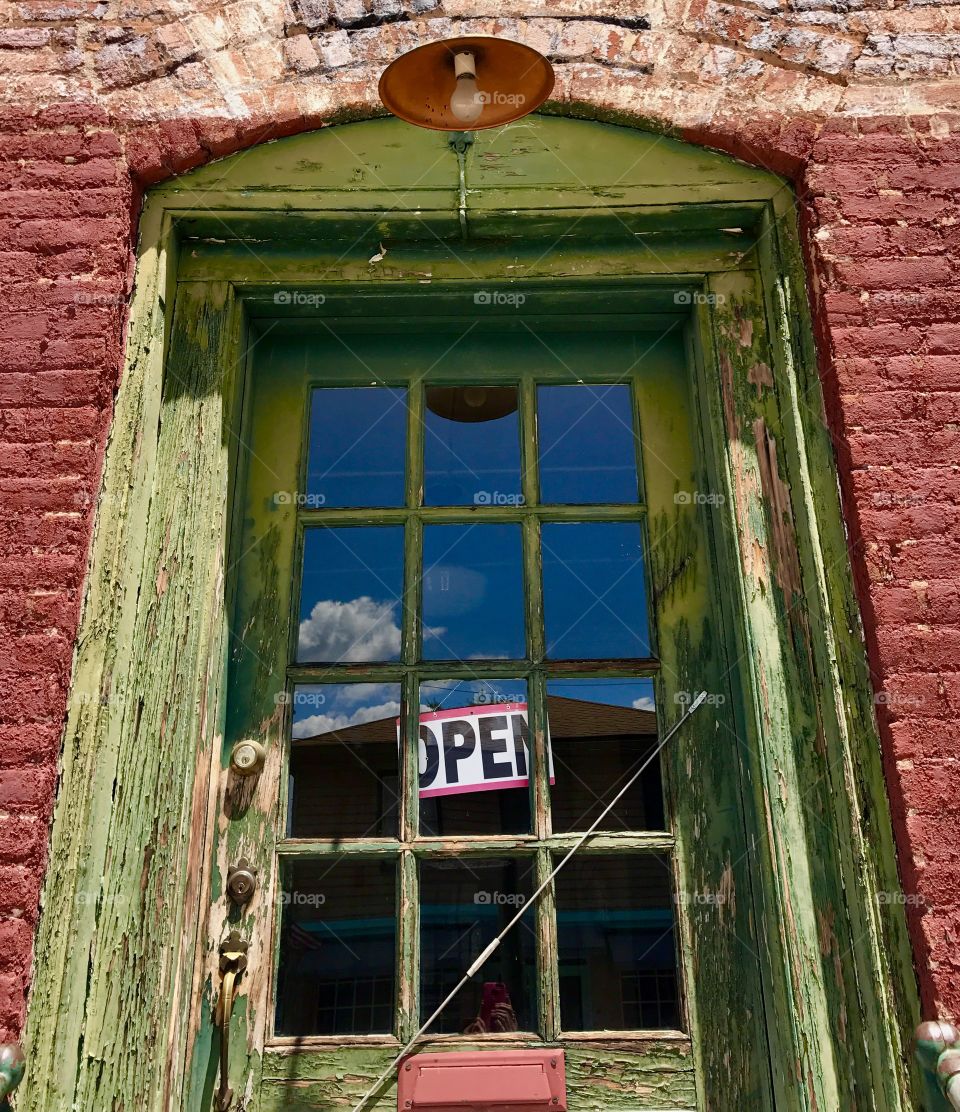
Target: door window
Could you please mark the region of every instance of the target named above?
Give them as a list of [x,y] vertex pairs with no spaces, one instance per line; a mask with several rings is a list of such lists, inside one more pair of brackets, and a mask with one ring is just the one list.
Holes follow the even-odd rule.
[[[430,1013],[652,751],[658,736],[655,690],[658,665],[648,613],[648,577],[634,383],[459,385],[408,382],[379,387],[313,387],[302,499],[298,498],[298,623],[290,654],[289,735],[280,857],[282,889],[275,985],[275,1033],[284,1036],[401,1035]],[[683,1028],[670,852],[640,849],[644,834],[668,828],[660,763],[657,757],[601,825],[602,838],[585,846],[439,1019],[434,1032],[467,1035]],[[410,901],[416,906],[414,938],[401,942],[397,928]],[[551,1019],[543,1014],[542,999],[552,990]]]

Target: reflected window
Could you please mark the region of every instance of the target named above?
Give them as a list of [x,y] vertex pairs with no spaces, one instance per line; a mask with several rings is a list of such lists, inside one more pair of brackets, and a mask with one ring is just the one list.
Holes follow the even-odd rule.
[[422,593],[423,659],[431,660],[521,659],[525,654],[525,626],[520,525],[511,524],[468,524],[460,525],[427,525],[423,531],[423,574]]
[[542,563],[547,655],[555,659],[647,658],[650,654],[642,541],[639,523],[545,523],[542,527]]
[[[618,789],[649,760],[657,743],[657,727],[652,680],[577,679],[547,681],[547,712],[555,772],[551,796],[552,827],[556,834],[588,829]],[[658,755],[603,820],[600,830],[621,831],[663,830],[665,821],[660,762]]]
[[396,921],[396,865],[393,860],[373,861],[340,856],[315,860],[291,862],[284,871],[277,992],[276,1029],[279,1035],[344,1035],[390,1033],[394,1028]]
[[561,1028],[566,1032],[635,1029],[676,1029],[680,1023],[670,859],[656,854],[616,855],[590,854],[573,858],[555,879],[560,977]]
[[[414,428],[406,388],[326,387],[312,390],[305,498],[275,520],[303,543],[294,659],[265,656],[264,668],[287,665],[286,814],[278,817],[278,865],[281,896],[275,1032],[284,1036],[361,1036],[410,1031],[431,1014],[488,945],[531,899],[538,884],[646,761],[650,762],[556,879],[541,911],[524,916],[442,1014],[433,1032],[470,1038],[530,1032],[554,1040],[557,1017],[564,1032],[676,1029],[682,1020],[675,946],[671,845],[658,741],[646,580],[643,515],[634,409],[636,384],[559,385],[562,372],[539,365],[545,380],[518,387],[409,382],[422,425]],[[292,555],[266,546],[247,559],[254,574],[286,566]],[[523,463],[538,468],[529,505],[521,495]],[[538,767],[532,723],[544,729]],[[439,359],[430,373],[449,375],[454,364]],[[403,366],[432,367],[407,352]],[[495,350],[508,351],[514,337],[502,336]]]
[[426,836],[523,834],[531,832],[527,691],[524,680],[425,680],[420,685],[419,766],[420,832]]
[[404,504],[407,408],[406,389],[372,388],[320,388],[312,391],[307,478],[307,508],[400,506]]
[[305,532],[297,660],[301,662],[356,662],[396,660],[400,657],[403,579],[403,527],[309,528]]
[[638,500],[636,449],[630,389],[627,385],[560,385],[538,387],[538,421],[541,501],[548,503],[588,504],[601,503],[632,503]]
[[[432,1014],[483,950],[531,896],[534,889],[534,858],[447,858],[420,862],[421,974],[421,1010],[424,1016]],[[521,921],[434,1023],[435,1032],[477,1035],[537,1030],[535,938],[528,922]]]
[[288,790],[287,836],[297,838],[338,838],[397,837],[399,801],[397,726],[400,710],[401,685],[393,683],[296,685],[292,698],[293,708]]
[[520,441],[516,387],[484,386],[435,387],[426,389],[424,460],[425,499],[427,505],[515,505],[520,503]]

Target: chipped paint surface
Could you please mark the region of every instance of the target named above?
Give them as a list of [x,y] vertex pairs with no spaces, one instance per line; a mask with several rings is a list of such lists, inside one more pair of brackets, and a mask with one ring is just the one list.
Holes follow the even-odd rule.
[[[730,255],[707,237],[701,246],[623,253],[587,241],[566,245],[561,259],[544,259],[534,239],[556,231],[551,212],[518,216],[516,182],[496,179],[498,162],[487,159],[470,226],[508,239],[511,277],[615,277],[702,272],[718,308],[699,312],[688,337],[695,384],[650,379],[642,413],[655,605],[664,664],[659,697],[672,711],[676,695],[705,687],[724,698],[671,755],[681,891],[719,894],[685,913],[682,943],[696,1040],[656,1040],[639,1052],[618,1042],[572,1049],[571,1088],[582,1108],[603,1087],[605,1107],[816,1108],[907,1108],[905,1073],[896,1051],[898,911],[859,907],[859,879],[893,858],[881,825],[859,832],[861,813],[883,813],[882,784],[854,749],[870,743],[870,719],[856,723],[813,631],[833,627],[833,617],[805,620],[823,578],[836,599],[848,598],[842,554],[823,572],[817,529],[840,518],[818,492],[801,452],[819,452],[816,430],[795,425],[792,377],[815,373],[809,351],[763,303],[780,263],[732,272]],[[283,507],[228,532],[234,385],[241,330],[230,281],[308,281],[315,272],[316,225],[289,258],[212,242],[185,255],[165,394],[160,393],[163,321],[153,305],[163,268],[146,266],[111,453],[77,674],[113,696],[104,711],[85,705],[72,712],[47,907],[103,877],[106,898],[65,921],[45,915],[30,1032],[36,1070],[17,1109],[132,1107],[206,1110],[216,1081],[217,942],[237,924],[251,940],[251,967],[241,980],[231,1026],[231,1075],[247,1109],[346,1107],[385,1063],[389,1047],[282,1048],[267,1041],[277,878],[273,860],[285,713],[275,699],[287,681],[261,650],[286,630],[293,559]],[[324,137],[304,137],[244,156],[235,181],[226,163],[207,173],[209,207],[236,210],[240,233],[270,240],[269,215],[251,214],[242,175],[308,174],[302,150]],[[378,281],[502,276],[502,246],[471,258],[471,274],[432,243],[408,246],[400,219],[382,234]],[[527,134],[510,155],[549,202],[591,210],[595,149],[569,151],[577,182]],[[621,193],[637,212],[672,190],[684,204],[697,205],[698,160],[717,158],[671,143],[658,180],[624,184]],[[224,902],[225,869],[240,853],[257,856],[264,898],[238,917]],[[238,586],[235,628],[254,651],[245,656],[223,638],[222,615],[233,603],[223,552],[255,539],[257,561]],[[226,763],[233,742],[249,735],[265,741],[271,760],[253,791],[231,782]],[[757,201],[765,176],[715,164],[709,197]],[[256,420],[283,430],[299,422],[303,399],[275,390],[250,406]],[[315,202],[337,237],[356,228],[321,208],[356,196],[347,182],[316,201],[308,189],[277,195],[280,207]],[[460,235],[448,183],[430,181],[437,228]],[[336,278],[369,282],[370,242],[340,263]],[[554,141],[570,128],[599,127],[624,159],[635,140],[618,129],[544,121]],[[859,643],[845,634],[835,649],[857,689]],[[711,509],[677,503],[680,488],[722,494],[726,501]],[[401,902],[401,947],[415,960],[414,906]],[[270,477],[253,502],[298,485],[294,471]],[[403,149],[385,151],[382,181],[403,180]],[[235,693],[227,712],[220,692],[228,659]],[[845,713],[857,727],[848,741],[837,724]],[[188,218],[196,235],[210,215],[199,210]],[[167,190],[182,207],[186,178]],[[863,1034],[850,1049],[838,1034],[853,1029]],[[832,477],[832,459],[818,454],[822,476]],[[542,724],[532,723],[535,747],[544,746]],[[677,213],[656,214],[662,230]]]

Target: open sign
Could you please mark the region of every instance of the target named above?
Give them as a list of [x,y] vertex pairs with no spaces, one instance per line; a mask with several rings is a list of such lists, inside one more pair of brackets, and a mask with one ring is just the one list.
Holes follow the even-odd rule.
[[[419,794],[421,798],[454,794],[525,787],[529,780],[528,708],[526,703],[517,702],[449,709],[422,713],[419,719]],[[550,783],[555,783],[552,756],[548,735],[547,743]]]

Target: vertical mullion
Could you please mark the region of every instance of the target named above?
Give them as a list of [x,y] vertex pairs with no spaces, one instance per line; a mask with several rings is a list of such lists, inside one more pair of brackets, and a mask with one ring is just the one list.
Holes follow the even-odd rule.
[[423,419],[424,401],[424,389],[421,377],[410,381],[407,393],[407,407],[408,411],[407,434],[406,504],[408,509],[419,509],[422,503],[424,423]]
[[[407,395],[406,507],[402,662],[408,666],[416,663],[420,654],[422,552],[422,523],[417,512],[422,504],[423,472],[423,415],[424,391],[421,378],[410,382]],[[417,1030],[419,1011],[419,893],[417,862],[411,849],[401,849],[398,869],[399,903],[397,971],[399,1011],[397,1019],[398,1036],[403,1043]],[[419,730],[419,676],[409,666],[403,678],[400,768],[400,839],[408,845],[417,836],[419,823],[418,758]]]
[[[536,403],[536,385],[531,376],[525,376],[520,385],[520,408],[523,470],[522,483],[525,502],[525,515],[523,521],[523,546],[528,657],[537,665],[545,654],[543,615],[539,518],[536,511],[538,498]],[[528,679],[528,721],[531,755],[531,769],[529,784],[531,812],[534,817],[534,833],[541,839],[550,833],[549,803],[549,781],[546,759],[546,712],[545,693],[542,672],[533,672]]]
[[[539,477],[536,382],[528,375],[522,379],[520,387],[520,410],[522,445],[522,470],[521,483],[525,509],[523,525],[525,591],[528,653],[533,664],[539,665],[545,657],[545,643],[542,587],[539,507]],[[528,676],[528,726],[530,750],[529,792],[534,834],[540,840],[551,834],[549,767],[547,759],[548,724],[545,677],[542,669],[536,668]],[[545,1041],[557,1039],[559,1029],[559,981],[554,897],[552,885],[540,896],[536,910],[536,963],[539,1028]],[[535,885],[538,889],[549,875],[553,863],[549,850],[542,845],[536,850]]]
[[640,421],[640,407],[639,384],[636,376],[632,376],[629,386],[634,436],[635,458],[638,482],[638,494],[640,503],[645,509],[639,518],[639,526],[641,534],[646,602],[649,656],[657,656],[659,643],[656,609],[654,603],[655,594],[651,571],[650,543],[649,532],[649,514],[645,511],[648,504],[643,467],[642,432]]
[[402,655],[401,660],[408,665],[415,663],[419,656],[421,580],[422,527],[417,511],[421,502],[423,465],[423,388],[419,380],[411,383],[408,394],[406,501],[407,511],[405,538]]
[[398,865],[398,894],[397,997],[399,1006],[396,1021],[396,1035],[403,1044],[416,1032],[419,1022],[419,890],[416,857],[411,849],[401,849]]
[[404,675],[402,689],[401,750],[399,756],[400,808],[400,825],[399,836],[402,842],[409,843],[418,835],[419,803],[418,783],[419,705],[418,676],[416,672],[410,671]]
[[528,680],[528,714],[530,753],[530,795],[534,826],[533,832],[538,839],[549,837],[552,831],[550,808],[550,791],[547,737],[549,728],[546,698],[546,680],[543,671],[538,669],[530,674]]
[[[558,1038],[560,1029],[559,999],[559,968],[554,888],[552,883],[540,896],[536,910],[538,1008],[540,1033],[545,1041],[553,1041]],[[536,862],[536,888],[545,882],[553,867],[551,853],[545,846],[537,849]]]
[[539,484],[536,412],[536,384],[531,376],[525,376],[518,387],[519,399],[521,446],[521,490],[526,508],[539,504]]
[[520,419],[522,443],[522,470],[521,483],[524,500],[523,533],[523,550],[528,656],[536,665],[544,656],[544,647],[540,555],[539,521],[536,511],[538,498],[536,407],[536,386],[532,378],[525,377],[520,386]]

